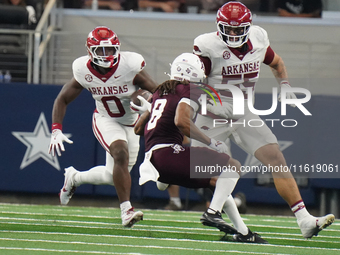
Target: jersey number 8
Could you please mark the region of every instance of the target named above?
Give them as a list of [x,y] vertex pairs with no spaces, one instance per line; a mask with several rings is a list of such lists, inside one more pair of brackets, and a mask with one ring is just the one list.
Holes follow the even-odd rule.
[[153,107],[151,116],[147,126],[147,130],[150,130],[156,127],[157,122],[160,117],[161,117],[164,110],[165,106],[167,102],[167,99],[157,99],[154,104],[154,107]]

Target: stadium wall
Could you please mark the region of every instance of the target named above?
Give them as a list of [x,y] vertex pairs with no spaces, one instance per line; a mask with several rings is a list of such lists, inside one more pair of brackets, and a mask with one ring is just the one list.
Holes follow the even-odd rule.
[[[62,84],[72,76],[71,68],[72,60],[87,53],[84,46],[86,38],[90,30],[99,25],[107,25],[117,33],[121,42],[121,49],[127,51],[134,51],[143,55],[147,64],[146,69],[158,83],[163,82],[167,77],[163,72],[169,72],[169,63],[182,52],[192,52],[194,38],[200,34],[216,31],[215,14],[189,14],[145,12],[104,11],[61,9],[62,21],[60,25],[61,31],[59,39],[54,45],[57,70],[52,73],[58,80],[57,84]],[[308,18],[303,19],[272,16],[263,16],[255,15],[253,23],[264,28],[268,33],[272,48],[284,59],[293,86],[308,88],[313,95],[340,95],[339,84],[340,72],[340,50],[338,46],[340,41],[340,17],[337,12],[325,12],[322,19]],[[257,91],[261,93],[271,93],[271,88],[278,85],[269,68],[262,65],[260,79],[257,86]]]
[[[69,135],[74,144],[65,144],[65,151],[61,157],[53,158],[47,153],[50,140],[51,115],[53,102],[62,87],[55,85],[33,85],[18,83],[1,84],[0,105],[2,110],[0,114],[3,122],[0,134],[0,172],[2,177],[0,181],[0,191],[4,194],[11,192],[38,193],[43,194],[57,194],[62,186],[64,180],[63,169],[71,165],[80,170],[86,170],[98,164],[105,164],[105,153],[92,134],[91,123],[92,113],[94,109],[94,102],[90,94],[86,90],[73,102],[69,106],[63,124],[63,132]],[[287,107],[287,116],[281,116],[280,107],[271,115],[265,118],[279,119],[272,128],[278,139],[288,164],[298,167],[308,165],[327,164],[339,165],[339,132],[340,120],[336,115],[340,109],[340,96],[312,96],[311,100],[304,105],[311,112],[313,116],[304,116],[298,108]],[[285,203],[276,192],[272,182],[267,174],[259,173],[255,175],[247,175],[239,181],[235,192],[240,191],[245,193],[249,202],[281,204]],[[339,189],[339,173],[335,175],[301,175],[298,171],[294,174],[299,184],[305,203],[314,205],[318,203],[318,188]],[[138,186],[138,167],[143,158],[144,153],[140,152],[137,164],[132,171],[132,190],[131,195],[133,199],[154,198],[168,198],[167,192],[158,191],[153,183],[149,183],[143,186]],[[77,189],[77,195],[111,195],[116,196],[115,188],[107,186],[83,185]],[[246,154],[233,144],[232,149],[233,156],[239,160],[244,165],[260,166],[258,162],[250,155]],[[259,94],[256,98],[256,109],[268,109],[271,105],[271,95],[265,94]],[[298,124],[294,127],[284,127],[280,124],[283,119],[295,119]],[[198,200],[201,198],[194,192],[190,192],[189,200]],[[141,152],[143,149],[143,141],[141,141]],[[286,122],[286,126],[293,123]]]

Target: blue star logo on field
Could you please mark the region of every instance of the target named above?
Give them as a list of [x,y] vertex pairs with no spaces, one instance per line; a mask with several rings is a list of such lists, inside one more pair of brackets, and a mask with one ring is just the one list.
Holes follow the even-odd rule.
[[[42,111],[33,132],[17,132],[19,131],[12,132],[13,137],[14,136],[25,145],[27,146],[25,154],[20,166],[21,170],[28,166],[40,158],[44,159],[48,163],[59,171],[60,171],[60,166],[57,157],[54,157],[50,154],[48,152],[51,136],[44,113]],[[65,136],[69,137],[73,136],[70,134],[65,134]]]

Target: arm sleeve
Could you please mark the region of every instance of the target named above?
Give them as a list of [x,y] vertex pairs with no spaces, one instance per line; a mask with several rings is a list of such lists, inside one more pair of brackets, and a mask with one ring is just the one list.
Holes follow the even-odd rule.
[[275,53],[270,46],[268,46],[265,56],[263,63],[267,65],[268,65],[273,61]]

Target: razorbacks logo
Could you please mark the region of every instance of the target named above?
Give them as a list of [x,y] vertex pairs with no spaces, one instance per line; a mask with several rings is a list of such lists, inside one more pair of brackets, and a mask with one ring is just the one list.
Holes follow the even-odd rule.
[[85,80],[88,82],[92,82],[93,80],[93,78],[91,74],[87,74],[86,76],[85,74]]
[[223,59],[229,59],[231,55],[229,51],[224,51],[223,54]]
[[236,21],[231,20],[229,23],[231,26],[239,26],[240,23]]

